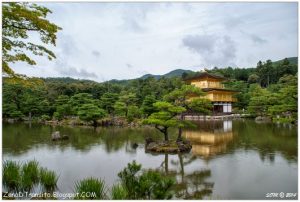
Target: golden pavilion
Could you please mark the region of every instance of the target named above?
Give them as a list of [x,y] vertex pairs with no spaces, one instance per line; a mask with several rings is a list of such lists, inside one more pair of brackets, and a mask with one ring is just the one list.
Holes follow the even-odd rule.
[[207,73],[208,72],[204,72],[200,74],[185,80],[188,83],[197,87],[201,88],[206,93],[205,97],[210,100],[212,101],[213,107],[213,114],[215,114],[226,113],[224,114],[232,113],[232,102],[236,102],[236,98],[232,96],[237,93],[237,91],[226,89],[225,88],[223,83],[226,79],[226,78],[219,76]]

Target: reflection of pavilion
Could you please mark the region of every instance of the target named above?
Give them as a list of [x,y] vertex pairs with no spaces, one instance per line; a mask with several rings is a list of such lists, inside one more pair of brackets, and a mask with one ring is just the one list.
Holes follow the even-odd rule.
[[232,125],[232,120],[227,120],[225,121],[207,121],[197,122],[198,127],[197,130],[183,130],[183,136],[192,142],[192,154],[200,156],[207,158],[226,151],[228,143],[233,140]]

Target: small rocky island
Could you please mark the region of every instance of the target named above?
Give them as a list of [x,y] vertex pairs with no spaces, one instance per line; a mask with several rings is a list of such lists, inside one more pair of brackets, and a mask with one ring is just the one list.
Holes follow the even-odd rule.
[[146,140],[145,147],[146,152],[161,153],[189,153],[192,148],[191,142],[186,140],[176,141],[155,141],[151,138],[147,138]]

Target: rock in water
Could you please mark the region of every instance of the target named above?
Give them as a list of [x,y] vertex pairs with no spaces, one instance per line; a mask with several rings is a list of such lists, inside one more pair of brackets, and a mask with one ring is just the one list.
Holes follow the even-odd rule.
[[183,142],[178,142],[177,145],[179,149],[180,152],[189,152],[192,148],[192,146],[189,141],[181,141]]
[[155,141],[151,138],[149,137],[147,138],[146,139],[146,146],[151,143]]
[[52,141],[60,140],[61,139],[60,132],[58,131],[54,131],[56,132],[52,133],[51,137],[52,135]]
[[158,144],[154,142],[152,142],[146,145],[146,150],[151,151],[156,151],[158,146]]
[[69,136],[67,135],[63,135],[61,139],[64,140],[68,140],[69,138]]
[[134,149],[136,149],[138,146],[138,144],[136,143],[134,143],[130,146]]

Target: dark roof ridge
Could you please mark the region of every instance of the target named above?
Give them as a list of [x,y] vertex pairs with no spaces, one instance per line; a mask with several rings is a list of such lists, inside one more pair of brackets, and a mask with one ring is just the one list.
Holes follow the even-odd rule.
[[237,90],[236,90],[221,88],[202,88],[202,91],[206,92],[216,90],[222,91],[235,92],[241,92]]
[[222,76],[211,74],[207,72],[203,72],[201,73],[196,75],[189,78],[183,79],[187,81],[190,80],[196,79],[198,78],[202,78],[206,76],[209,77],[217,79],[227,80],[228,79]]

